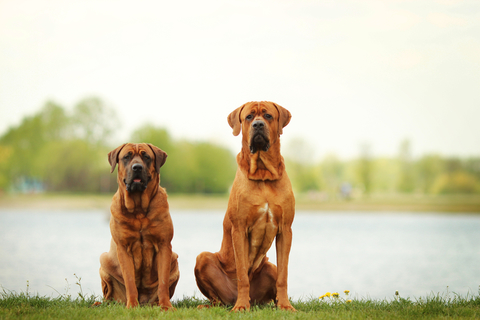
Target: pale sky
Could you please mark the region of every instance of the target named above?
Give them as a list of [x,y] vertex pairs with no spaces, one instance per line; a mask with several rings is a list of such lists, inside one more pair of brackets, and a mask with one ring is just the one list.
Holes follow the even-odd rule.
[[241,137],[234,137],[226,119],[229,113],[244,103],[253,100],[271,100],[290,110],[293,116],[282,137],[283,145],[300,138],[309,145],[316,159],[332,153],[344,158],[357,157],[361,144],[368,143],[374,156],[391,156],[397,154],[402,140],[410,139],[414,156],[435,152],[443,155],[480,156],[480,1],[441,0],[381,1],[262,0],[146,1],[102,0],[65,1],[61,0],[0,0],[0,134],[20,122],[23,117],[35,113],[50,99],[70,109],[82,98],[94,95],[100,97],[116,110],[122,124],[117,143],[125,142],[133,130],[148,122],[165,127],[177,138],[214,141],[239,152]]

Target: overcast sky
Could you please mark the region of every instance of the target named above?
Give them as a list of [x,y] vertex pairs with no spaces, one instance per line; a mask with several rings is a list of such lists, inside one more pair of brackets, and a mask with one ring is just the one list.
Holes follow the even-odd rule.
[[480,155],[480,1],[432,0],[390,1],[255,0],[153,1],[93,0],[72,1],[54,0],[1,0],[0,5],[0,134],[20,122],[23,117],[36,113],[49,98],[70,109],[82,98],[93,95],[101,98],[116,110],[122,124],[117,142],[124,142],[132,131],[147,122],[166,127],[174,137],[214,141],[239,151],[241,138],[233,136],[226,120],[229,113],[244,103],[253,100],[268,100],[276,102],[291,111],[293,118],[284,131],[283,146],[301,138],[309,145],[315,158],[331,153],[346,158],[358,156],[361,144],[368,143],[375,157],[396,155],[402,140],[409,139],[415,156],[430,153],[464,156]]

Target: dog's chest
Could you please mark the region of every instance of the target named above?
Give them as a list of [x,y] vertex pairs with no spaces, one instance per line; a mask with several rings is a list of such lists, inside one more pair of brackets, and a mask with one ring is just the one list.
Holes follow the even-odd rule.
[[271,207],[268,203],[263,204],[265,205],[259,207],[251,218],[249,225],[248,231],[250,240],[250,245],[253,247],[260,247],[263,245],[265,246],[264,242],[268,244],[272,241],[276,234],[278,223]]
[[269,225],[274,225],[274,215],[271,207],[268,202],[263,205],[259,206],[253,213],[250,218],[250,222],[249,224],[251,229],[254,228],[264,228],[268,226]]
[[152,220],[142,213],[138,213],[130,216],[130,217],[126,222],[125,224],[128,225],[130,230],[139,237],[141,237],[143,233],[148,232],[152,225]]
[[160,235],[158,231],[159,227],[159,222],[150,218],[143,214],[135,214],[126,224],[129,230],[128,234],[127,241],[132,248],[132,253],[136,254],[146,248],[149,250],[152,246],[157,252],[157,244],[160,239]]
[[156,281],[156,277],[151,277],[156,273],[152,273],[152,270],[156,269],[156,261],[154,257],[158,252],[159,238],[155,235],[156,233],[151,229],[155,227],[155,222],[144,216],[137,215],[134,224],[135,225],[131,245],[131,254],[133,258],[135,268],[137,275],[141,275],[140,277],[142,284],[147,286]]

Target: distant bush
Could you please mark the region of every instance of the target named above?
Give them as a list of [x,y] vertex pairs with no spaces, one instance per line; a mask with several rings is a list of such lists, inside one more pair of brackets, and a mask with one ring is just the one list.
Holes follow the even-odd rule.
[[165,129],[156,127],[152,125],[147,125],[136,131],[132,135],[132,142],[141,142],[152,143],[166,152],[168,156],[165,164],[161,171],[161,185],[167,188],[167,192],[180,193],[223,193],[227,192],[234,178],[236,167],[235,156],[226,148],[205,142],[193,142],[185,140],[174,141]]
[[465,193],[469,194],[479,192],[480,190],[480,186],[478,181],[475,177],[464,172],[456,172],[452,173],[444,173],[439,176],[435,181],[432,188],[432,193],[437,194],[454,194]]

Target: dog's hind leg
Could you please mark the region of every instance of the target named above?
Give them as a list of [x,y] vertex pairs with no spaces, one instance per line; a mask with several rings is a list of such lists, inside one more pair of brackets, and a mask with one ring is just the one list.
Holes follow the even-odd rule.
[[[237,292],[235,280],[231,279],[222,268],[220,262],[215,254],[208,252],[202,252],[197,258],[195,268],[195,274],[197,285],[202,293],[209,299],[212,304],[217,304],[222,303],[226,305],[230,305],[235,303],[237,298]],[[236,274],[232,275],[235,279]]]
[[126,303],[125,289],[124,285],[120,283],[106,272],[101,267],[99,271],[100,275],[103,295],[105,300],[112,300],[121,302]]

